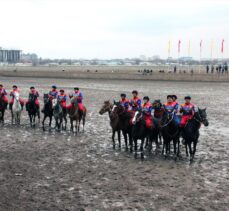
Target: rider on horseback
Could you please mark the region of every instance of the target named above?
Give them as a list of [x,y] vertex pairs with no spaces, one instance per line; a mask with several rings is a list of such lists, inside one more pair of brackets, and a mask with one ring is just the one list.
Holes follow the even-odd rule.
[[[83,99],[83,95],[81,91],[80,91],[78,87],[75,87],[74,90],[75,91],[71,94],[69,96],[70,100],[71,98],[75,98],[77,99],[78,107],[81,112],[83,112],[84,108],[82,101]],[[71,104],[67,106],[67,109],[70,109],[72,106],[72,104]]]
[[6,90],[4,89],[2,84],[0,84],[0,97],[3,101],[4,103],[5,101],[5,108],[7,108],[8,102],[8,100],[6,96],[7,94]]
[[[15,94],[15,92],[19,92],[18,87],[15,85],[14,84],[12,88],[14,89],[10,92],[10,96],[12,97],[10,103],[9,102],[10,108],[9,106],[10,110],[12,110],[12,106],[14,102]],[[22,99],[20,97],[19,101],[21,105],[23,111],[23,109],[24,103]]]
[[[38,110],[39,108],[39,100],[38,102],[39,93],[38,92],[33,85],[32,87],[31,85],[29,95],[31,94],[34,95],[35,99],[35,104],[37,108]],[[28,112],[28,106],[27,106],[29,102],[27,99],[26,104],[26,109]]]
[[124,111],[128,111],[129,107],[129,101],[126,97],[126,94],[122,93],[120,96],[121,98],[119,102],[121,106],[126,110]]
[[138,91],[134,90],[133,89],[132,94],[133,96],[130,102],[131,110],[134,111],[139,110],[137,109],[141,108],[141,100],[138,96]]
[[51,100],[55,98],[57,98],[58,94],[57,87],[56,85],[52,85],[52,88],[50,92],[49,93],[49,97]]
[[185,96],[184,101],[185,99],[185,103],[183,104],[181,104],[180,111],[181,115],[182,114],[180,123],[180,127],[183,128],[186,124],[188,120],[192,118],[195,112],[195,105],[191,103],[191,97],[189,96]]
[[60,93],[57,97],[57,98],[59,101],[61,105],[62,109],[66,111],[66,105],[67,97],[64,90],[62,89],[61,88]]
[[150,102],[149,101],[149,97],[147,96],[146,95],[143,99],[142,109],[143,117],[144,121],[145,119],[146,126],[147,128],[151,128],[152,126],[152,116],[151,114],[152,110],[152,106]]
[[176,114],[177,114],[178,110],[178,104],[177,102],[173,100],[173,95],[168,95],[167,98],[167,102],[163,104],[164,111],[169,114],[173,114],[172,113],[174,114],[174,119],[177,124],[179,124],[179,119]]

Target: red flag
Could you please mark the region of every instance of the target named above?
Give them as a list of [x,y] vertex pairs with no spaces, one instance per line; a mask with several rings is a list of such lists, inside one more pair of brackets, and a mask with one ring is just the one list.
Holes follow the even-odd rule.
[[180,53],[180,51],[181,41],[179,39],[178,44],[178,53]]
[[225,52],[224,51],[224,40],[223,38],[221,45],[221,53]]

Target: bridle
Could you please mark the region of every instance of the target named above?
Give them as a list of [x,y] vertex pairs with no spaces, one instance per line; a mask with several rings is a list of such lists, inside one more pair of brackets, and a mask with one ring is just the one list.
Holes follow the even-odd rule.
[[167,123],[160,127],[163,128],[167,126],[173,121],[175,113],[173,111],[172,113],[172,117]]

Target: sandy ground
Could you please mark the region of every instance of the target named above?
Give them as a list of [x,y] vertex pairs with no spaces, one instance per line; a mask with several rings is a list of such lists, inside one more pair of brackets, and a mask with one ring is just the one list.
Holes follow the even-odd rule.
[[[0,129],[0,210],[15,210],[19,211],[44,210],[54,211],[59,210],[181,210],[228,210],[229,202],[229,176],[228,172],[229,162],[229,142],[228,117],[229,104],[228,91],[229,83],[154,82],[146,81],[75,80],[16,78],[9,78],[5,77],[0,80],[9,90],[12,84],[17,84],[21,90],[22,97],[26,98],[29,85],[35,85],[41,93],[47,92],[49,86],[54,83],[68,91],[75,86],[81,87],[85,97],[84,102],[88,109],[88,114],[85,133],[81,133],[76,136],[68,131],[58,133],[53,130],[42,132],[41,125],[37,125],[35,130],[29,127],[27,114],[23,111],[22,126],[10,126],[10,114],[6,113],[6,125]],[[207,106],[210,127],[201,129],[201,134],[194,163],[191,166],[185,156],[183,147],[182,152],[183,159],[176,162],[172,159],[165,160],[159,155],[154,154],[150,157],[146,157],[144,161],[134,159],[133,155],[124,151],[124,147],[120,150],[112,150],[111,132],[107,115],[101,116],[97,113],[105,99],[118,99],[119,92],[127,92],[129,95],[131,90],[137,88],[142,96],[149,95],[153,100],[158,98],[165,99],[166,94],[175,93],[182,99],[184,95],[191,94],[195,103],[201,107]]]

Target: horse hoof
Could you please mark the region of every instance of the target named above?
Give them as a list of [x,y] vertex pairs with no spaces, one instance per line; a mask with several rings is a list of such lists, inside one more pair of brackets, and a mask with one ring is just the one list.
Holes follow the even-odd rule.
[[144,160],[144,154],[141,154],[141,160]]

